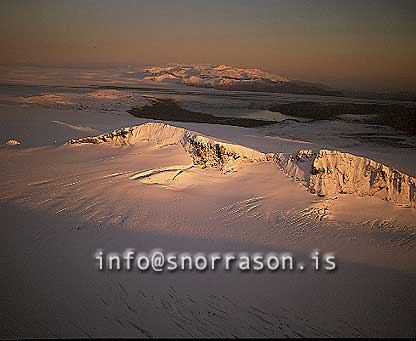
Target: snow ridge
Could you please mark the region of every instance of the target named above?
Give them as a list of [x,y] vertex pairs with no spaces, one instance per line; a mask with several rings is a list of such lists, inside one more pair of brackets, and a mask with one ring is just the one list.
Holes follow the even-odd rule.
[[247,147],[215,140],[211,138],[183,128],[176,127],[161,123],[148,123],[140,125],[116,130],[110,133],[68,141],[67,144],[97,143],[110,143],[121,146],[130,146],[143,141],[149,141],[154,142],[160,147],[176,144],[180,144],[189,155],[194,165],[218,168],[224,173],[237,171],[242,163],[249,162],[274,161],[287,174],[296,180],[301,182],[313,193],[323,196],[327,196],[339,194],[354,194],[360,196],[373,196],[402,205],[410,207],[416,207],[416,179],[397,170],[370,159],[334,150],[300,150],[297,154],[271,153],[266,154]]
[[404,206],[416,207],[416,179],[395,169],[370,159],[334,150],[320,150],[315,152],[311,150],[301,150],[295,155],[279,153],[275,155],[275,162],[281,167],[283,171],[296,180],[302,182],[312,193],[316,193],[320,196],[326,196],[339,194],[354,194],[360,196],[374,196],[384,200],[391,201]]
[[243,146],[219,141],[213,139],[183,128],[176,127],[161,123],[146,123],[141,125],[115,130],[110,133],[68,141],[67,144],[93,143],[93,144],[106,143],[110,143],[121,146],[131,146],[142,141],[150,141],[154,142],[160,147],[176,144],[180,144],[189,154],[194,164],[204,167],[212,167],[220,169],[224,173],[237,171],[242,162],[257,162],[266,160],[266,154],[257,151]]

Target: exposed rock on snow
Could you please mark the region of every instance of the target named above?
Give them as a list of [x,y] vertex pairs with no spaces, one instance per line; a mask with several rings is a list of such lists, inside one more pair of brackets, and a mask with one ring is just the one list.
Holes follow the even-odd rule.
[[181,144],[189,154],[194,164],[203,167],[211,167],[218,168],[223,172],[236,171],[242,162],[254,162],[267,160],[265,154],[243,146],[224,142],[217,141],[209,137],[204,136],[192,131],[160,123],[147,123],[142,125],[116,130],[110,133],[100,135],[93,137],[89,137],[68,141],[67,144],[93,143],[93,144],[104,143],[111,143],[117,145],[124,146],[133,145],[142,141],[149,141],[154,142],[161,147],[174,144]]
[[180,65],[156,66],[147,68],[142,72],[137,73],[135,77],[145,81],[182,84],[193,86],[212,88],[226,90],[253,91],[277,92],[286,93],[295,93],[302,94],[338,96],[342,95],[342,92],[330,89],[323,85],[292,80],[278,75],[256,69],[240,68],[224,65],[206,65]]
[[11,139],[7,141],[6,144],[7,145],[20,145],[21,143],[21,142],[15,139]]
[[176,144],[180,144],[190,155],[193,165],[218,168],[223,172],[237,171],[242,162],[256,162],[273,160],[290,176],[296,180],[303,182],[312,193],[316,193],[320,196],[327,196],[339,194],[354,194],[360,196],[373,196],[399,204],[415,207],[416,195],[416,179],[399,171],[367,158],[332,150],[322,150],[315,152],[311,150],[299,150],[297,154],[271,153],[266,154],[240,145],[217,141],[212,138],[204,136],[192,131],[160,123],[147,123],[142,125],[116,130],[111,133],[69,141],[66,144],[94,143],[110,143],[121,146],[128,146],[144,141],[154,142],[160,147]]
[[344,194],[354,194],[360,196],[374,196],[384,200],[391,201],[401,205],[406,205],[412,207],[416,207],[416,179],[397,170],[367,158],[354,155],[333,150],[321,150],[317,152],[310,150],[301,150],[295,155],[286,154],[280,153],[275,155],[275,162],[290,176],[299,181],[302,181],[308,188],[312,192],[322,196],[334,195],[339,193]]
[[208,86],[210,87],[231,85],[237,83],[273,82],[289,82],[287,78],[256,69],[246,69],[223,65],[216,66],[212,65],[174,65],[170,66],[158,66],[149,68],[145,70],[146,75],[143,79],[159,82],[168,82],[181,83],[196,86]]

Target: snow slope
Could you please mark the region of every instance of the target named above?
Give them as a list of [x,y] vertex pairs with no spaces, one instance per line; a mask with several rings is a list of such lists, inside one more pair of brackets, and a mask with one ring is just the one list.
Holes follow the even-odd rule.
[[244,146],[218,141],[189,130],[160,123],[147,123],[142,125],[116,130],[110,133],[68,141],[68,144],[91,143],[97,144],[103,142],[112,143],[120,146],[133,145],[142,141],[155,141],[160,147],[180,144],[189,153],[194,165],[218,168],[224,173],[231,171],[237,171],[242,162],[256,162],[273,160],[289,175],[303,182],[312,193],[316,193],[321,196],[340,194],[354,194],[360,196],[373,196],[402,205],[415,207],[416,197],[416,179],[399,171],[367,158],[332,150],[321,150],[317,152],[310,150],[301,150],[295,155],[279,153],[275,154],[270,153],[266,154]]
[[62,109],[72,109],[102,111],[126,111],[136,106],[146,105],[151,103],[147,98],[134,92],[125,90],[123,91],[112,89],[106,89],[102,90],[97,90],[84,93],[56,92],[45,92],[38,95],[27,97],[22,97],[18,98],[18,102],[26,104],[33,104]]
[[145,69],[145,74],[144,79],[159,82],[166,82],[181,83],[196,86],[206,86],[211,87],[232,85],[236,83],[266,83],[270,82],[277,83],[285,83],[290,81],[286,78],[281,76],[255,69],[236,68],[231,66],[223,65],[174,65],[170,66],[156,66]]
[[142,125],[116,130],[110,133],[97,136],[68,141],[68,144],[88,143],[92,143],[96,144],[104,142],[108,142],[120,146],[133,145],[141,141],[152,141],[157,143],[161,147],[176,144],[181,144],[191,157],[195,165],[199,165],[203,167],[213,167],[221,169],[222,172],[236,171],[242,162],[254,162],[266,160],[266,154],[257,151],[243,146],[217,141],[213,139],[185,129],[172,126],[161,123],[147,123]]
[[[69,139],[101,134],[112,129],[137,125],[146,122],[125,113],[95,112],[84,110],[61,110],[31,105],[0,106],[3,121],[0,127],[4,141],[13,137],[23,142],[20,146],[0,146],[0,217],[2,221],[0,259],[4,259],[0,283],[0,305],[3,311],[0,338],[131,337],[212,337],[387,336],[414,336],[416,210],[402,208],[370,196],[339,195],[336,200],[318,197],[280,171],[273,161],[242,163],[238,172],[223,174],[216,168],[194,166],[191,158],[180,143],[186,131],[219,143],[249,157],[257,150],[294,153],[299,149],[337,148],[337,144],[310,144],[314,136],[323,140],[326,131],[340,135],[339,121],[316,130],[317,125],[288,125],[289,134],[275,126],[264,130],[205,124],[183,123],[185,130],[163,125],[142,125],[135,138],[127,133],[106,143],[60,145]],[[98,249],[121,252],[127,248],[146,252],[156,248],[169,252],[211,253],[288,251],[309,266],[309,252],[316,249],[336,254],[340,269],[330,274],[308,268],[304,271],[247,273],[238,271],[177,272],[158,274],[133,271],[97,271],[93,254]],[[351,152],[402,167],[412,163],[412,149],[377,148],[385,154],[374,154],[361,146]],[[405,162],[396,162],[387,155],[408,155]],[[386,308],[394,307],[394,314],[386,314]],[[85,133],[88,127],[100,132]],[[254,151],[244,149],[238,145],[250,146]]]
[[311,192],[316,193],[321,196],[340,194],[354,194],[360,196],[373,196],[402,205],[416,207],[416,179],[395,169],[370,159],[334,150],[320,150],[316,152],[309,150],[301,150],[296,155],[280,153],[275,155],[275,160],[287,174],[299,181],[303,182]]
[[241,68],[225,65],[207,65],[203,64],[191,65],[180,65],[157,66],[149,67],[140,72],[129,74],[143,81],[150,81],[159,83],[184,84],[192,86],[211,88],[226,90],[253,91],[316,95],[333,96],[339,96],[343,94],[339,91],[331,89],[324,85],[293,80],[274,74],[257,69]]

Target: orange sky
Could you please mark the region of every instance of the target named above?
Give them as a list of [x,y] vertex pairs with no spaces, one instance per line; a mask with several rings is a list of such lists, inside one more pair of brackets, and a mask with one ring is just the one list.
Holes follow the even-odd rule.
[[0,64],[7,65],[35,64],[85,67],[117,65],[141,65],[167,63],[198,63],[227,64],[243,67],[256,67],[294,79],[322,82],[334,86],[365,89],[402,90],[416,90],[416,1],[328,1],[324,0],[304,1],[142,1],[24,1],[16,0],[0,2],[0,45],[1,49]]

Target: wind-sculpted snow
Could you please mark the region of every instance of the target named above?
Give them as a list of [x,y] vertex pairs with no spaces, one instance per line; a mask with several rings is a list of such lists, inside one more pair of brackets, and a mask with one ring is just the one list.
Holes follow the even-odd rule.
[[288,175],[301,182],[313,193],[323,196],[329,196],[339,194],[354,194],[360,196],[373,196],[402,205],[415,207],[416,193],[416,179],[397,170],[367,158],[332,150],[322,150],[315,152],[311,150],[300,150],[296,155],[280,153],[274,154],[267,154],[239,145],[218,141],[189,130],[160,123],[147,123],[142,125],[116,130],[111,133],[68,141],[67,144],[93,143],[110,143],[121,146],[130,146],[145,141],[154,142],[159,147],[180,144],[189,155],[194,166],[219,168],[223,173],[237,171],[243,162],[256,162],[274,160]]
[[304,183],[312,193],[316,193],[321,196],[326,196],[340,194],[354,194],[360,196],[374,196],[387,201],[392,201],[398,204],[412,207],[416,207],[416,179],[395,169],[367,158],[354,155],[333,150],[322,150],[315,152],[311,150],[301,150],[295,155],[286,154],[280,153],[275,155],[275,161],[287,174],[295,179]]
[[257,162],[266,160],[266,155],[258,151],[239,145],[217,141],[213,139],[185,129],[160,123],[147,123],[142,125],[116,130],[110,133],[68,141],[67,144],[91,143],[95,144],[104,143],[110,143],[121,146],[128,146],[145,141],[154,142],[160,147],[177,144],[182,145],[184,149],[188,152],[194,164],[203,167],[211,167],[218,168],[223,172],[237,171],[241,162]]

